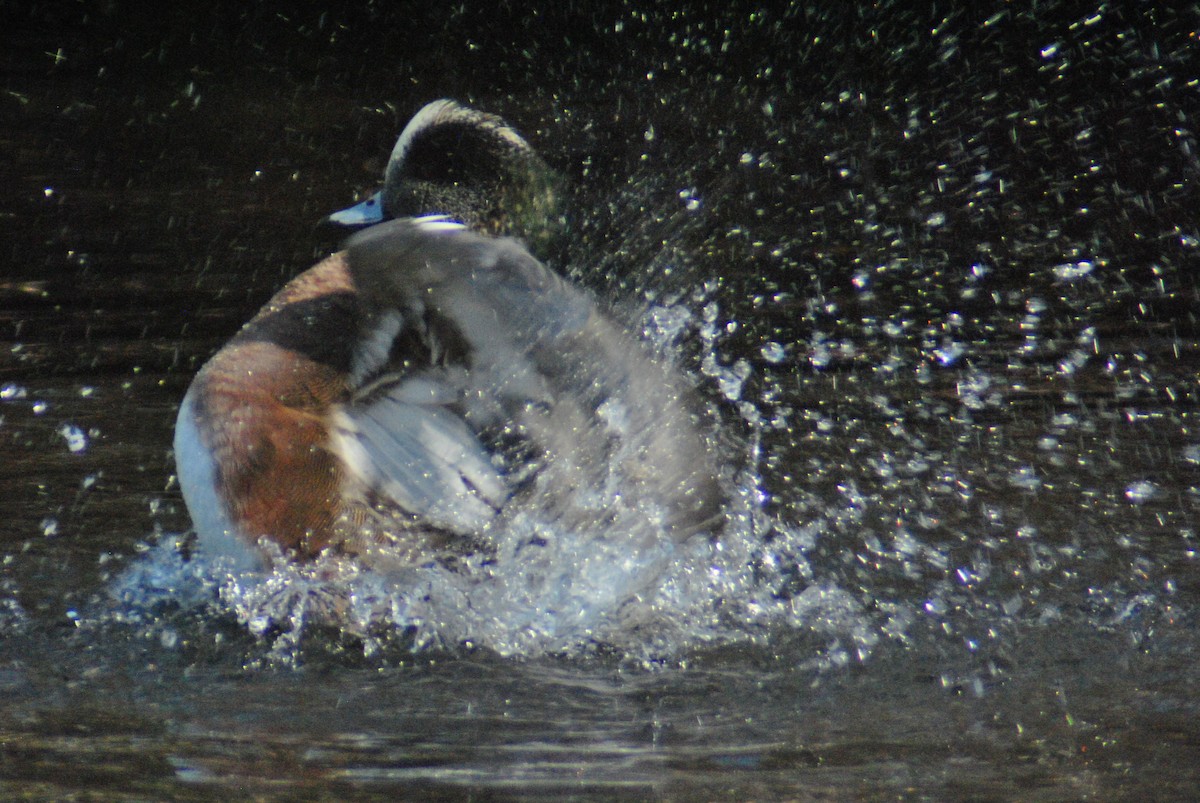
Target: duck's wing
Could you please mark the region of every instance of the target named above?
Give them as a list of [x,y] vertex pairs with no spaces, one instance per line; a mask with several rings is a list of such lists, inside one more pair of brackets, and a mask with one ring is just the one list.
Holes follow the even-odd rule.
[[349,470],[356,491],[362,498],[392,511],[410,515],[422,525],[464,536],[477,535],[495,516],[511,492],[500,467],[459,412],[457,403],[462,391],[453,380],[454,372],[440,371],[381,381],[368,395],[341,408],[334,417],[334,447]]
[[346,241],[347,259],[366,315],[365,328],[375,328],[376,322],[399,312],[409,320],[437,318],[444,328],[454,328],[456,336],[467,348],[472,366],[519,363],[532,347],[553,346],[563,338],[582,330],[596,306],[588,294],[561,278],[531,255],[517,240],[482,236],[442,217],[391,220],[357,233]]
[[[445,220],[397,220],[367,229],[349,239],[347,260],[362,302],[365,332],[397,317],[427,332],[429,341],[452,342],[461,359],[462,380],[454,410],[465,430],[457,430],[460,444],[472,432],[475,444],[487,455],[488,433],[510,428],[533,454],[543,455],[539,488],[544,496],[574,499],[590,489],[628,504],[662,508],[666,529],[679,540],[710,526],[719,500],[713,457],[698,428],[687,382],[667,364],[657,361],[636,338],[602,314],[589,294],[550,271],[515,240],[481,236]],[[478,492],[478,481],[468,477],[460,457],[451,462],[477,497],[497,499]],[[441,366],[442,377],[450,377],[451,366]]]
[[506,463],[528,464],[516,455],[539,451],[512,426],[517,411],[532,405],[553,403],[553,391],[529,354],[538,341],[555,339],[565,328],[581,328],[592,308],[590,299],[552,273],[515,242],[472,234],[459,225],[440,218],[392,221],[366,230],[348,240],[347,255],[363,312],[351,376],[360,392],[334,416],[334,444],[362,498],[410,515],[420,524],[463,535],[477,534],[494,518],[526,471],[505,472]]

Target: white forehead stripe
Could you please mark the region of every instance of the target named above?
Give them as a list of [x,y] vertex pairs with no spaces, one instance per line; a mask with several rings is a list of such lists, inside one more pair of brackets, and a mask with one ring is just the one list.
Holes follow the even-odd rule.
[[428,231],[455,231],[467,229],[464,224],[445,215],[428,215],[411,219],[413,223],[423,230]]

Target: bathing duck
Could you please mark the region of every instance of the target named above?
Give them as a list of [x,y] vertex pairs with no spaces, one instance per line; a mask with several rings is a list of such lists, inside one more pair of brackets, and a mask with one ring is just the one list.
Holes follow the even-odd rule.
[[720,506],[713,459],[686,379],[605,313],[591,294],[556,274],[531,254],[520,237],[537,239],[554,227],[554,182],[548,169],[522,138],[499,118],[447,101],[426,105],[404,129],[391,155],[381,195],[334,220],[369,226],[350,237],[344,248],[289,282],[198,372],[181,405],[175,434],[176,473],[202,549],[238,570],[262,568],[275,555],[303,561],[328,551],[349,556],[387,555],[388,563],[405,565],[488,548],[489,532],[520,512],[531,510],[563,527],[605,526],[615,507],[640,512],[651,526],[628,536],[634,548],[650,537],[678,541],[715,530]]

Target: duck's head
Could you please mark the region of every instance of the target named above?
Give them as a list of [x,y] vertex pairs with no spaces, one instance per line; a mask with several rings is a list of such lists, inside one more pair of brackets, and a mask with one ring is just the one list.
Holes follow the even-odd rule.
[[501,118],[445,99],[431,102],[419,110],[400,133],[386,168],[383,189],[363,202],[329,216],[329,222],[346,226],[365,226],[391,219],[436,214],[446,215],[480,232],[522,238],[538,252],[554,238],[563,225],[558,177],[519,134]]

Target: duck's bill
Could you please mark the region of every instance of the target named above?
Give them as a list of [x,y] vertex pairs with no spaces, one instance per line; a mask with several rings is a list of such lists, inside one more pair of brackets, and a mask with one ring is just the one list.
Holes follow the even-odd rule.
[[325,219],[329,222],[340,226],[355,227],[374,225],[384,220],[382,209],[381,192],[377,192],[365,200],[355,205],[331,214]]

